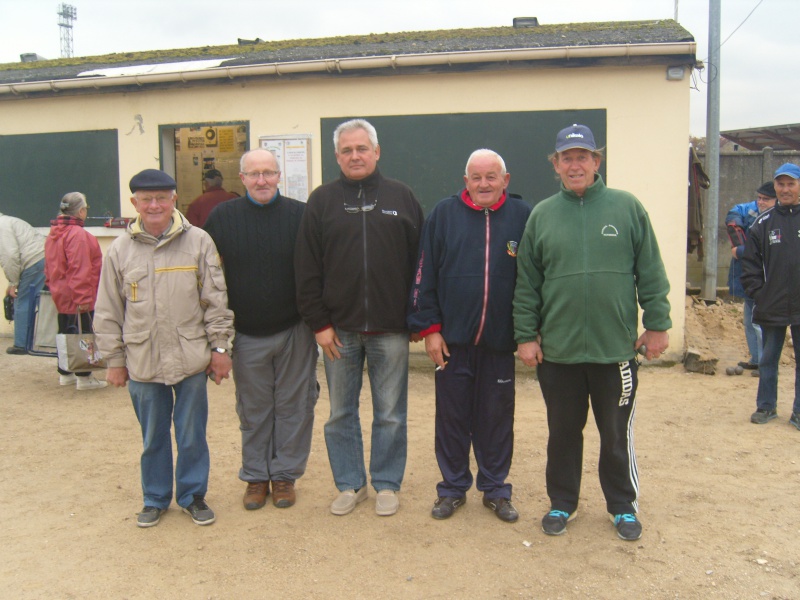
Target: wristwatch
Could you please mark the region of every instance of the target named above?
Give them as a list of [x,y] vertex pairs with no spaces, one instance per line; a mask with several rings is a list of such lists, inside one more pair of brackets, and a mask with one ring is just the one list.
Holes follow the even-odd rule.
[[227,354],[228,350],[226,348],[220,347],[215,347],[211,349],[213,350],[211,351],[222,354]]

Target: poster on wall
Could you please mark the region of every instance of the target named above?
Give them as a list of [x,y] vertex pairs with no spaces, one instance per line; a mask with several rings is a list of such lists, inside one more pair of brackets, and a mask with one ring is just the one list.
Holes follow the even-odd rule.
[[280,189],[282,194],[301,201],[306,202],[310,193],[311,181],[311,154],[310,150],[311,134],[303,135],[281,136],[259,136],[259,147],[271,151],[276,157],[281,170]]
[[212,170],[218,170],[223,176],[223,189],[243,196],[245,190],[239,178],[239,159],[246,149],[247,133],[247,126],[243,124],[205,124],[175,128],[175,152],[176,178],[178,186],[178,209],[185,213],[192,201],[204,192],[204,175]]

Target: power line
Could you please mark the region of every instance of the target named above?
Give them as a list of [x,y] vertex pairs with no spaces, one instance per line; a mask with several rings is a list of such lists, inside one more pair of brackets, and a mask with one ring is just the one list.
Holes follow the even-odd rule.
[[[765,0],[759,0],[755,6],[745,18],[741,22],[720,44],[717,49],[718,50],[737,32],[752,15],[755,11]],[[702,61],[705,62],[708,60],[708,57]]]

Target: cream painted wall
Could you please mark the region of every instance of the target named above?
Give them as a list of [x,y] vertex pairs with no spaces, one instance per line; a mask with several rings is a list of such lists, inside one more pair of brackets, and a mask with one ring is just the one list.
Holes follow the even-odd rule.
[[[133,172],[159,166],[159,125],[249,120],[251,148],[258,144],[258,135],[312,134],[312,188],[321,182],[321,152],[332,152],[332,140],[320,140],[320,118],[359,114],[363,116],[386,115],[586,109],[607,109],[608,185],[633,192],[645,204],[656,230],[672,288],[670,295],[673,323],[669,358],[680,359],[683,350],[686,233],[687,151],[689,124],[689,81],[666,81],[664,66],[638,67],[548,69],[405,76],[235,82],[192,88],[4,101],[0,113],[0,132],[7,134],[109,129],[119,130],[121,215],[133,216],[127,183]],[[142,115],[143,131],[135,124],[135,115]]]

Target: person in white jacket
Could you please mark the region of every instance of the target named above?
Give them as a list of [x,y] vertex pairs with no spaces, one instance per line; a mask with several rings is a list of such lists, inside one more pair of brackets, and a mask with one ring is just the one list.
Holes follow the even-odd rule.
[[[0,265],[9,284],[5,294],[15,299],[14,322],[14,344],[5,351],[9,354],[26,354],[30,306],[36,295],[43,289],[45,281],[44,266],[44,251],[45,237],[23,220],[0,213]],[[31,293],[31,285],[34,289]]]

